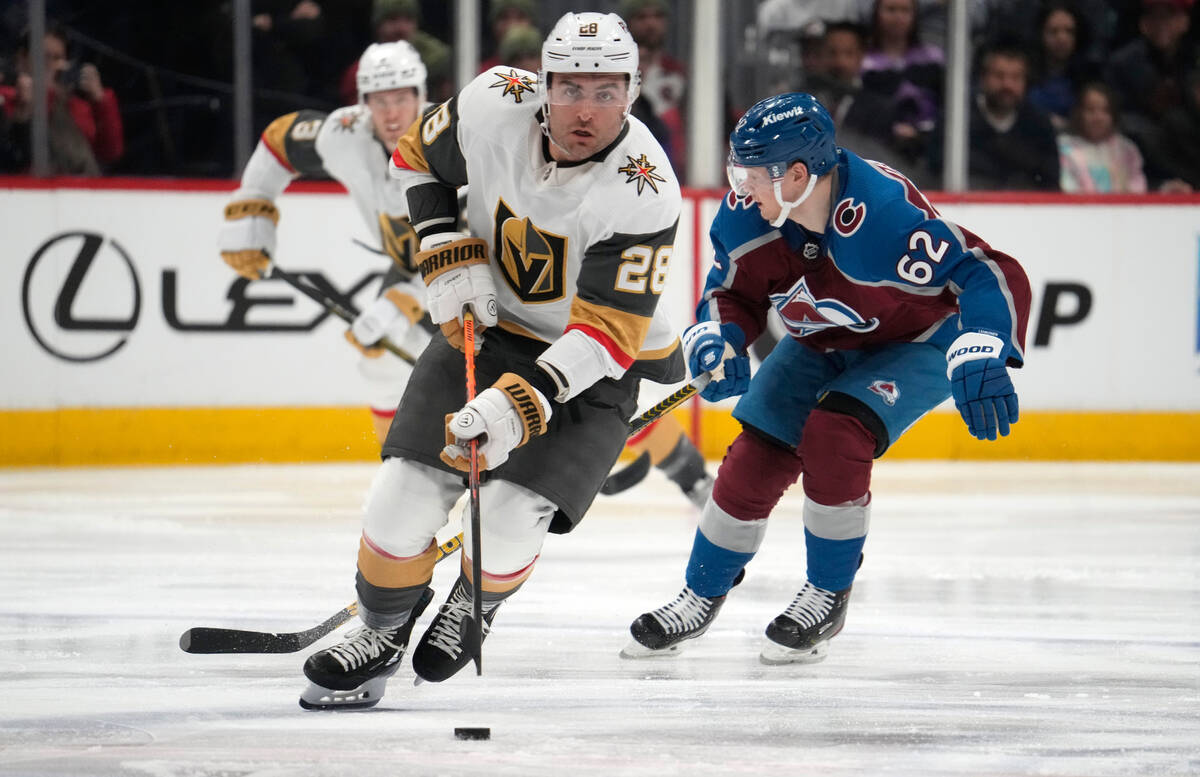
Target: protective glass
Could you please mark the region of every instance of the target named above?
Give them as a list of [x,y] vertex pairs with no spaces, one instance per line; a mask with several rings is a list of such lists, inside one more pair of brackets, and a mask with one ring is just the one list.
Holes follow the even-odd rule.
[[562,74],[556,74],[551,80],[546,99],[547,103],[554,106],[625,109],[628,103],[628,93],[624,76],[616,73],[611,81],[606,79],[595,83],[582,83]]

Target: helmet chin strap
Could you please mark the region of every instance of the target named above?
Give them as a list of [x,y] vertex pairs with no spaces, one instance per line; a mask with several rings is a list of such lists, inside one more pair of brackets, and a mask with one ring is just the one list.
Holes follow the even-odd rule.
[[771,226],[777,228],[783,225],[790,214],[791,210],[806,201],[813,192],[818,177],[810,174],[808,182],[805,189],[797,200],[789,202],[784,199],[782,193],[782,179],[775,179],[773,183],[774,194],[777,202],[781,207],[779,215],[770,222]]

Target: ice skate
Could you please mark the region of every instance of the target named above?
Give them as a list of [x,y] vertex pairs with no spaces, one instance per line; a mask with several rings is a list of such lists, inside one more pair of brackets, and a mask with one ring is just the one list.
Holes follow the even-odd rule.
[[[417,677],[416,682],[441,682],[454,675],[472,660],[473,654],[464,643],[462,625],[464,617],[472,615],[473,604],[468,582],[460,576],[446,601],[441,607],[412,653],[412,664]],[[485,600],[482,604],[483,620],[482,637],[486,637],[501,601],[489,602]]]
[[840,632],[844,624],[850,588],[835,592],[820,588],[807,582],[787,608],[766,627],[766,637],[760,655],[760,662],[770,665],[794,663],[816,663],[826,658],[829,640]]
[[631,624],[630,629],[633,638],[619,654],[624,658],[634,659],[677,654],[684,642],[702,635],[714,620],[725,600],[725,596],[710,598],[699,596],[686,585],[679,595],[667,605],[641,615]]
[[342,643],[315,653],[306,660],[303,670],[310,683],[298,702],[302,708],[311,710],[367,708],[375,706],[383,696],[388,678],[396,672],[409,640],[415,622],[433,597],[433,589],[426,588],[404,625],[388,630],[378,630],[363,626],[348,633]]
[[683,490],[685,495],[696,507],[703,509],[711,494],[715,480],[712,476],[705,474],[702,478],[698,479],[691,487]]

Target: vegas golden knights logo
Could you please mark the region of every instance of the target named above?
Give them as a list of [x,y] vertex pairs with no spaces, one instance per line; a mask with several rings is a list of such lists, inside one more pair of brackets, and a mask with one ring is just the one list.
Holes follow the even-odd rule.
[[525,303],[543,303],[555,301],[564,297],[567,238],[540,230],[526,218],[518,218],[503,200],[499,200],[495,215],[495,232],[493,241],[503,276],[516,295]]
[[381,239],[383,250],[390,256],[397,266],[410,272],[416,272],[415,257],[418,247],[417,237],[407,218],[403,217],[395,218],[381,212],[378,216],[381,233]]

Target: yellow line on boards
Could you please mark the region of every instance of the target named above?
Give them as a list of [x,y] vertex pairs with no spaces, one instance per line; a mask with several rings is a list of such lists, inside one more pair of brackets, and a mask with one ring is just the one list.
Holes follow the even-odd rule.
[[[347,461],[377,461],[378,451],[368,410],[361,407],[265,407],[257,408],[127,408],[0,411],[0,466],[85,466]],[[1036,460],[1116,460],[1200,461],[1200,413],[1024,411],[1011,436],[994,442],[979,442],[969,435],[958,415],[948,412],[933,413],[920,421],[886,454],[890,459]],[[718,460],[740,428],[726,408],[705,408],[702,419],[702,453],[711,460]],[[685,428],[690,428],[688,408],[677,412]]]

